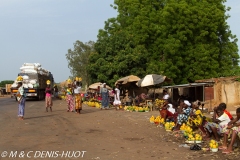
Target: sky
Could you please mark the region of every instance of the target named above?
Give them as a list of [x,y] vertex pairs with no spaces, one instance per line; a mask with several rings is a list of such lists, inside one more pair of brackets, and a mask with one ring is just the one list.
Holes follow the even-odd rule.
[[[5,80],[12,80],[16,79],[17,75],[20,71],[20,67],[25,63],[40,63],[42,67],[52,72],[55,82],[65,81],[71,75],[65,55],[67,54],[68,49],[72,48],[77,39],[83,42],[88,42],[89,40],[96,41],[97,39],[98,30],[104,28],[104,22],[109,18],[117,16],[117,11],[110,7],[110,4],[113,4],[114,0],[0,0],[0,77],[0,81]],[[238,29],[240,25],[239,17],[240,17],[240,0],[227,0],[229,1],[225,4],[233,9],[227,13],[231,16],[227,21],[233,34],[237,35],[239,40],[238,45],[240,50],[240,30]]]

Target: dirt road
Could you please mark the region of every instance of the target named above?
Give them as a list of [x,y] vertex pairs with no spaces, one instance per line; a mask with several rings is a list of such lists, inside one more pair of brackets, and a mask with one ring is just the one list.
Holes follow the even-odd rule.
[[[53,112],[45,112],[44,101],[26,101],[25,120],[17,120],[17,105],[14,99],[8,98],[1,98],[0,101],[0,153],[8,153],[7,157],[3,158],[0,154],[0,159],[10,159],[9,154],[14,151],[17,151],[17,154],[23,151],[25,155],[20,159],[76,159],[66,156],[67,151],[77,153],[77,151],[86,151],[81,153],[82,155],[77,159],[84,159],[89,160],[93,159],[110,160],[130,160],[165,159],[169,160],[176,159],[225,159],[230,156],[226,156],[221,153],[205,153],[202,151],[190,151],[189,148],[178,147],[183,141],[174,137],[171,132],[167,133],[164,129],[156,126],[149,123],[149,118],[152,114],[156,116],[159,112],[140,113],[110,110],[101,110],[84,106],[81,116],[75,113],[66,112],[66,106],[64,101],[55,99],[54,103]],[[40,158],[39,154],[35,155],[37,150],[38,152],[47,151],[58,151],[58,153],[64,152],[62,156],[47,158],[49,157]],[[31,158],[27,158],[26,152],[28,153]],[[232,156],[233,160],[237,156]]]

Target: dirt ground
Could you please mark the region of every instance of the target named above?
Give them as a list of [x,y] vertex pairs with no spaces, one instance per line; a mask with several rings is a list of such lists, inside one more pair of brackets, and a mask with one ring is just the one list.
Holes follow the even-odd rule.
[[[58,151],[61,153],[81,151],[82,156],[77,158],[89,160],[95,159],[104,160],[131,160],[164,159],[168,160],[177,159],[205,159],[209,160],[218,159],[223,160],[240,158],[239,150],[230,155],[225,155],[220,152],[215,153],[200,151],[190,151],[189,148],[180,147],[178,146],[185,143],[182,138],[176,138],[172,132],[167,132],[162,128],[150,123],[149,119],[152,115],[157,116],[159,111],[144,113],[111,110],[102,110],[84,105],[82,113],[79,115],[75,113],[66,112],[66,102],[62,100],[54,100],[53,112],[45,112],[44,101],[26,101],[25,120],[17,120],[17,104],[14,99],[8,98],[0,98],[0,160],[9,159],[9,153],[17,150],[17,153],[24,152],[25,156],[20,159],[77,159],[65,155],[52,158],[46,157],[42,158],[35,156],[36,152],[49,151]],[[7,157],[2,157],[3,153],[8,153]],[[30,151],[31,158],[26,157]]]

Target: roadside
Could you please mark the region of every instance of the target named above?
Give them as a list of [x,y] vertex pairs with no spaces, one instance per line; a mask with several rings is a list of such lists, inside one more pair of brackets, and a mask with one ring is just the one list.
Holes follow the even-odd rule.
[[[134,160],[137,159],[141,160],[152,159],[165,159],[169,160],[174,159],[221,159],[233,159],[240,155],[236,152],[232,155],[225,155],[220,152],[216,153],[197,151],[190,151],[190,149],[178,146],[184,143],[184,139],[175,137],[174,132],[166,132],[164,128],[158,127],[154,124],[150,124],[149,119],[152,115],[156,116],[159,115],[159,111],[145,112],[138,112],[116,111],[114,109],[106,110],[102,110],[84,105],[83,110],[81,115],[67,112],[66,102],[61,100],[54,100],[53,112],[45,112],[45,105],[44,101],[26,101],[26,109],[25,120],[19,121],[16,116],[17,110],[17,103],[12,99],[5,99],[0,102],[0,126],[1,130],[0,143],[0,152],[5,151],[22,151],[26,152],[31,151],[87,151],[82,159],[90,160],[95,159],[111,160],[115,159],[119,160],[124,159]],[[35,159],[44,159],[38,157]],[[51,158],[43,158],[46,159],[53,159]],[[206,143],[202,145],[208,145]]]

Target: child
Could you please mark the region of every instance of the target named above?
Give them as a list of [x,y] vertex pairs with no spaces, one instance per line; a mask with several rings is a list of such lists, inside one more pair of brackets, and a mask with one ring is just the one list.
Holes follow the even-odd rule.
[[230,112],[229,112],[225,109],[227,108],[225,103],[222,103],[218,105],[220,106],[224,109],[224,113],[225,113],[229,116],[230,120],[233,120],[233,118]]
[[[232,152],[233,150],[233,145],[238,135],[239,139],[240,137],[240,108],[238,108],[237,107],[236,112],[237,117],[228,123],[228,125],[225,129],[224,127],[224,138],[223,145],[218,148],[225,150],[222,152],[227,154]],[[228,135],[230,134],[230,130],[232,130],[233,131],[231,137],[231,141],[229,145],[228,146],[227,148]]]
[[[221,106],[217,106],[219,107],[215,107],[214,110],[213,118],[213,122],[207,122],[205,126],[203,127],[207,129],[207,138],[209,138],[211,133],[213,133],[214,136],[217,141],[221,140],[220,139],[219,135],[220,136],[223,132],[223,128],[231,121],[229,117],[225,112],[224,114],[224,108]],[[217,117],[218,115],[218,119]]]

